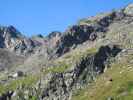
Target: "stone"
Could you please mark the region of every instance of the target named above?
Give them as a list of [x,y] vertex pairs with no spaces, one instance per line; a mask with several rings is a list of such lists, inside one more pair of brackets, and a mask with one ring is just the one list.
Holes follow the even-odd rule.
[[24,74],[22,71],[19,71],[12,75],[13,78],[21,77],[25,75]]

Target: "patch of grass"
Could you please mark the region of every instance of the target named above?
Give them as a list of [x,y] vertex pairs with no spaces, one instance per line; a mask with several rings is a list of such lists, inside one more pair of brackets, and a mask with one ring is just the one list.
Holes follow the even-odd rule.
[[86,89],[80,89],[75,92],[77,93],[73,93],[72,100],[87,100],[88,99],[87,94],[87,89],[86,91],[87,87]]
[[0,94],[5,92],[6,90],[7,89],[3,86],[5,85],[0,84]]
[[127,91],[132,94],[133,94],[133,81],[132,81],[128,83],[127,86]]
[[55,66],[57,67],[50,68],[46,71],[51,72],[57,73],[64,72],[67,68],[67,66]]
[[24,77],[20,79],[18,79],[14,81],[13,81],[8,85],[6,86],[10,89],[17,89],[15,88],[21,84],[23,84],[27,86],[31,86],[35,84],[34,83],[37,81],[37,77],[33,76],[26,76],[28,77]]
[[97,22],[97,20],[91,20],[87,18],[82,18],[84,19],[79,20],[77,24],[80,25],[84,25],[93,24]]
[[60,66],[56,66],[49,68],[45,69],[44,72],[46,74],[50,72],[57,73],[65,72],[68,68],[70,66],[64,65]]

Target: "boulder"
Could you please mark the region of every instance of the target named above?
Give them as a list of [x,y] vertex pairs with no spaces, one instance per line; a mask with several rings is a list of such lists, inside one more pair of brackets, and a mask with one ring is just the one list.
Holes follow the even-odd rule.
[[21,77],[25,75],[24,74],[22,71],[19,71],[12,75],[13,78]]

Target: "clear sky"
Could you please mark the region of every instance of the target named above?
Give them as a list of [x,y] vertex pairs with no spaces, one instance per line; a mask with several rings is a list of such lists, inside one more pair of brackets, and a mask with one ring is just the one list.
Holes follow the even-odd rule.
[[30,36],[34,34],[41,34],[45,35],[52,31],[64,31],[67,27],[76,23],[79,19],[89,17],[87,16],[92,16],[97,14],[97,13],[110,11],[111,10],[120,8],[128,4],[133,2],[133,0],[0,0],[0,24],[3,25],[13,25],[21,32],[28,36]]

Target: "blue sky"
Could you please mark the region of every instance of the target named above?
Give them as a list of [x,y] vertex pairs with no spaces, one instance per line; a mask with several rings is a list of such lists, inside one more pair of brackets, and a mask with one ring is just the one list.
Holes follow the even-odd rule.
[[133,0],[0,0],[0,24],[3,25],[13,25],[20,31],[24,34],[28,36],[30,36],[34,34],[41,34],[45,35],[52,31],[59,31],[63,32],[67,27],[76,23],[79,19],[89,17],[87,16],[92,16],[97,14],[97,13],[110,11],[111,10],[120,8],[128,4],[133,2]]

